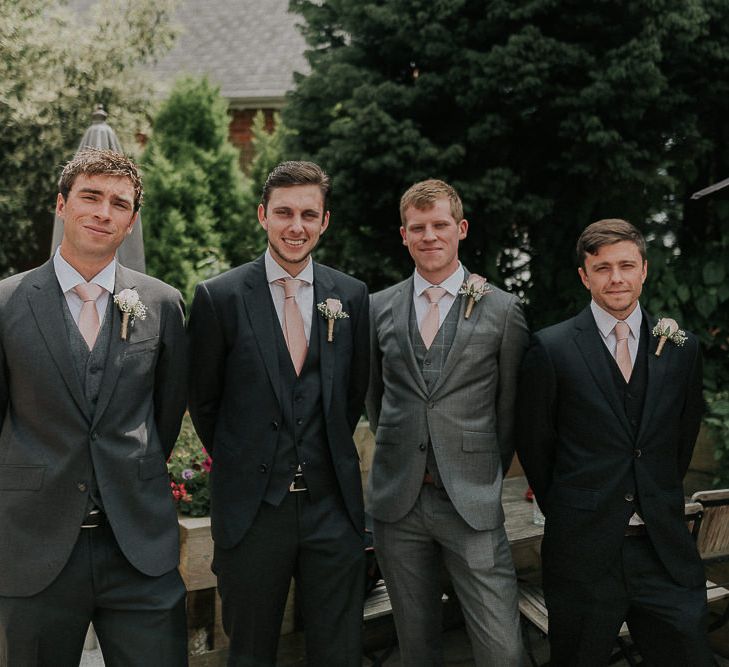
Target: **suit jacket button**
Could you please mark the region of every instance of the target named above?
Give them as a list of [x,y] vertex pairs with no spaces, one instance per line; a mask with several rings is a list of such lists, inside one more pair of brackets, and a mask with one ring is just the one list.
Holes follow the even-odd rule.
[[420,443],[419,447],[420,451],[425,451],[427,449],[425,444],[424,443]]
[[88,488],[86,483],[84,482],[78,482],[77,485],[78,490],[81,492],[86,492]]
[[277,430],[279,429],[279,425],[278,421],[274,420],[271,423],[272,428],[273,430]]
[[631,493],[626,493],[624,497],[624,499],[628,502],[633,502],[634,500],[634,495]]
[[97,440],[98,438],[98,432],[94,431],[95,432],[92,432],[90,437],[91,437],[92,440]]
[[642,455],[642,450],[640,449],[636,449],[635,448],[634,453],[635,458],[640,458]]
[[264,473],[266,473],[268,469],[268,466],[265,464],[260,464],[258,468],[259,472]]
[[428,408],[433,409],[435,407],[435,403],[436,402],[432,401],[428,403]]

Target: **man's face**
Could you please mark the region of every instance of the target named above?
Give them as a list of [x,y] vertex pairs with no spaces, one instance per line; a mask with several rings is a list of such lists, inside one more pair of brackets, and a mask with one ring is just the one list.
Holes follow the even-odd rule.
[[61,244],[61,254],[74,267],[111,261],[117,249],[131,230],[137,216],[133,209],[134,205],[134,188],[130,179],[122,176],[94,175],[78,174],[66,199],[59,193],[57,199],[56,215],[64,221],[63,238]]
[[404,243],[407,247],[421,276],[433,284],[438,284],[452,274],[458,266],[458,242],[467,236],[468,222],[464,219],[456,222],[451,212],[450,201],[446,196],[437,199],[431,207],[423,210],[410,206],[404,212],[405,225],[399,229]]
[[323,198],[320,188],[316,185],[295,185],[297,186],[274,188],[270,194],[266,210],[260,204],[258,210],[258,220],[267,233],[269,249],[274,259],[292,276],[296,276],[306,266],[309,257],[329,223],[329,211],[325,212]]
[[636,244],[631,241],[621,241],[600,247],[596,255],[586,254],[585,266],[578,269],[581,280],[599,306],[619,320],[623,320],[631,314],[642,291],[642,285],[647,275],[647,262],[644,261]]

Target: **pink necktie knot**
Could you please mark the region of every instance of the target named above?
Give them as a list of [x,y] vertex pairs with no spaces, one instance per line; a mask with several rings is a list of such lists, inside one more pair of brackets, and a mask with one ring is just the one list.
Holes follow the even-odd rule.
[[443,297],[447,291],[445,288],[439,287],[428,287],[425,291],[426,296],[431,304],[437,304]]
[[82,283],[77,285],[73,288],[75,292],[83,302],[79,317],[78,326],[81,334],[90,350],[93,348],[100,326],[100,322],[96,306],[96,301],[104,293],[104,288],[96,284],[90,283]]

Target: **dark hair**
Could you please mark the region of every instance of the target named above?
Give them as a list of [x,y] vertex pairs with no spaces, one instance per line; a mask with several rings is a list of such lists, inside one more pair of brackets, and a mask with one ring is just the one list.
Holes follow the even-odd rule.
[[130,158],[122,154],[106,149],[84,148],[71,160],[63,168],[58,184],[59,192],[66,201],[78,175],[101,175],[125,177],[131,181],[134,191],[134,213],[140,208],[143,198],[143,189],[141,175],[138,168]]
[[429,179],[413,184],[402,196],[400,202],[400,214],[402,225],[406,227],[405,210],[411,206],[419,210],[425,210],[431,208],[439,198],[445,197],[449,198],[451,214],[457,223],[463,219],[463,206],[460,197],[454,188],[444,181],[436,179]]
[[646,244],[643,236],[639,230],[630,223],[621,219],[603,219],[589,225],[582,233],[577,241],[576,252],[578,265],[585,269],[586,254],[596,255],[601,247],[614,244],[623,241],[633,242],[638,248],[644,262],[647,260]]
[[324,211],[326,210],[328,197],[331,189],[329,177],[316,163],[304,161],[285,161],[276,166],[269,174],[262,190],[261,203],[265,212],[269,201],[271,193],[274,189],[304,185],[315,185],[319,187],[322,195]]

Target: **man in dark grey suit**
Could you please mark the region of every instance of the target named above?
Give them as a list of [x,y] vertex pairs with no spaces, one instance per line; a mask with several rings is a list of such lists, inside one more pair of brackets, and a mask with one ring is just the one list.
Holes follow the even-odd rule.
[[222,599],[223,623],[230,640],[229,666],[274,665],[284,607],[292,575],[297,581],[297,600],[303,614],[308,664],[328,667],[361,665],[361,632],[364,580],[364,517],[358,455],[351,437],[363,407],[369,364],[368,290],[362,282],[311,260],[311,253],[330,223],[326,203],[330,185],[327,175],[311,162],[284,162],[268,175],[257,216],[268,237],[268,248],[263,256],[197,286],[189,324],[191,350],[191,418],[212,459],[212,530],[215,543],[214,566]]
[[522,659],[515,574],[505,530],[501,501],[502,477],[510,465],[514,449],[514,405],[518,367],[529,338],[519,300],[466,271],[458,259],[458,243],[466,237],[468,226],[457,191],[443,181],[429,180],[413,185],[401,198],[402,238],[415,262],[415,274],[406,280],[372,296],[371,304],[371,375],[366,408],[377,443],[368,485],[368,508],[373,516],[376,549],[392,603],[403,663],[412,667],[442,665],[440,565],[447,569],[462,607],[477,665],[518,666]]
[[702,414],[702,362],[699,341],[690,334],[673,335],[660,349],[655,320],[638,302],[647,273],[646,246],[642,233],[625,220],[605,219],[586,227],[577,243],[578,273],[593,299],[577,316],[537,332],[524,359],[519,388],[518,452],[528,478],[546,518],[542,555],[545,600],[549,614],[549,633],[552,665],[590,667],[607,665],[622,622],[626,621],[647,665],[706,666],[714,664],[706,635],[707,612],[704,569],[684,520],[684,498],[682,482],[689,465]]
[[[135,222],[143,193],[137,167],[127,158],[109,151],[88,150],[66,165],[60,178],[56,212],[64,222],[64,237],[54,257],[43,267],[0,281],[0,663],[3,667],[78,666],[89,621],[93,621],[107,666],[177,666],[187,664],[185,590],[176,568],[179,556],[177,520],[165,464],[177,436],[186,400],[186,352],[183,306],[179,292],[157,280],[124,268],[115,261],[115,252]],[[113,295],[121,295],[131,316],[124,317]]]

